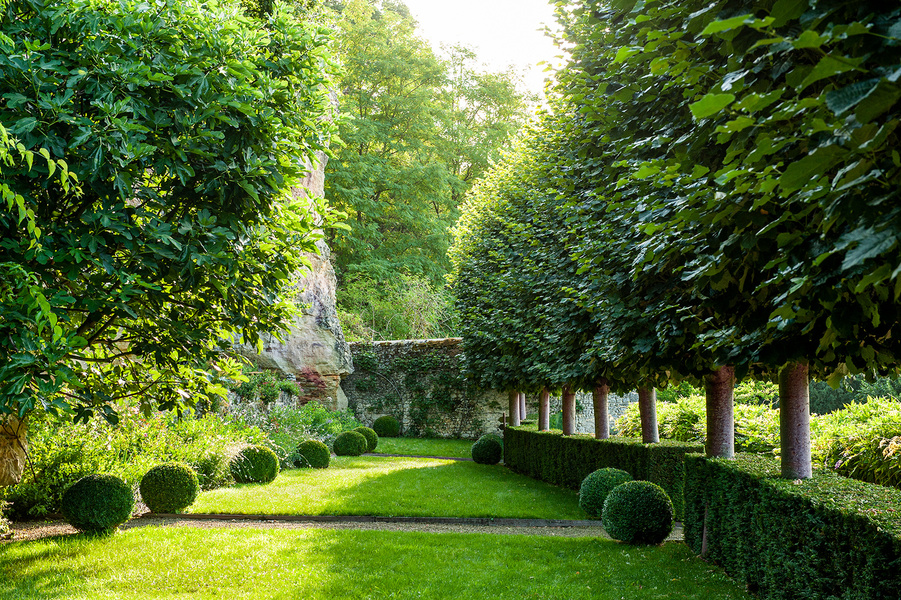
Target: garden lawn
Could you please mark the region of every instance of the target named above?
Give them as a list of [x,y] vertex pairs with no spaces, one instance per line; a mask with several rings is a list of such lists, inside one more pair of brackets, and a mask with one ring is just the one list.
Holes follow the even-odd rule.
[[484,465],[468,462],[415,458],[362,457],[334,457],[328,469],[300,469],[284,471],[269,485],[241,485],[201,493],[189,512],[206,513],[316,515],[346,515],[539,518],[550,519],[584,519],[588,516],[578,507],[578,493],[516,474],[499,465]]
[[385,454],[396,454],[416,456],[430,456],[460,458],[471,458],[471,450],[474,440],[415,438],[387,438],[381,437],[374,452]]
[[0,600],[137,599],[275,599],[464,598],[468,600],[510,598],[623,599],[752,600],[751,596],[717,569],[698,559],[682,543],[668,543],[660,547],[631,547],[601,538],[562,538],[513,535],[463,534],[339,530],[207,529],[142,527],[131,529],[103,539],[78,535],[0,545]]

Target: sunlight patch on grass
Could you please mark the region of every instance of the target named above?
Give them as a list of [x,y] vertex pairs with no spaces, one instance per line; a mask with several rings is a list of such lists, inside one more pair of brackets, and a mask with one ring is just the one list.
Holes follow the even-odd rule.
[[578,506],[578,493],[515,474],[501,466],[432,459],[371,457],[337,457],[328,469],[302,469],[285,471],[269,485],[241,485],[202,493],[189,512],[194,513],[329,515],[360,515],[438,517],[492,517],[560,519],[585,519],[585,515]]
[[396,454],[416,456],[432,456],[458,458],[471,458],[471,448],[474,441],[470,440],[417,438],[380,438],[375,452],[385,454]]
[[134,599],[226,598],[230,600],[292,598],[318,599],[353,598],[451,598],[484,599],[511,598],[628,599],[751,600],[749,595],[717,569],[696,558],[683,544],[669,543],[659,547],[631,547],[600,538],[559,538],[473,534],[440,534],[368,531],[223,529],[219,530],[143,527],[102,539],[74,535],[52,540],[14,543],[0,546],[0,600]]

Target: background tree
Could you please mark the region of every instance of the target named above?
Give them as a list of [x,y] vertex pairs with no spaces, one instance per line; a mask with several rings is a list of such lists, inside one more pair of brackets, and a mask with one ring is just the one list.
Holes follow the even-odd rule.
[[[360,292],[380,286],[403,287],[404,277],[427,282],[440,298],[449,264],[446,255],[450,242],[450,228],[459,216],[459,204],[474,180],[483,174],[528,115],[528,96],[517,89],[517,78],[512,72],[492,73],[481,70],[472,49],[451,47],[446,58],[439,57],[417,33],[417,25],[404,4],[394,1],[353,0],[331,4],[336,31],[336,52],[345,70],[337,85],[340,92],[340,137],[344,145],[334,147],[326,178],[326,194],[332,204],[349,215],[350,232],[334,232],[330,240],[339,280],[339,306],[350,319],[367,320],[360,310],[372,312],[372,303],[361,302]],[[436,323],[435,331],[447,329]],[[393,314],[404,313],[401,306]]]
[[[5,199],[0,218],[0,262],[6,291],[0,300],[0,411],[24,416],[32,410],[71,411],[81,420],[98,410],[115,421],[115,403],[127,399],[146,409],[182,407],[221,389],[209,371],[228,367],[220,351],[238,336],[253,343],[260,331],[283,329],[292,308],[280,299],[300,266],[299,251],[312,249],[314,223],[307,207],[296,203],[287,190],[302,174],[303,160],[322,148],[324,139],[325,33],[278,11],[254,23],[241,16],[239,8],[170,0],[154,4],[97,0],[75,0],[59,5],[27,0],[13,0],[0,13],[0,89],[4,90],[0,118],[23,149],[41,153],[45,158],[4,167]],[[75,192],[51,177],[62,162],[81,185]]]

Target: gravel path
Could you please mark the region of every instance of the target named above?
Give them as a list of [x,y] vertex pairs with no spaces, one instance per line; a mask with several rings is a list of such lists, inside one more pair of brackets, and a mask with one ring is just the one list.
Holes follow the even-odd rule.
[[[343,530],[350,529],[380,531],[414,531],[430,533],[475,533],[499,535],[519,535],[573,537],[608,537],[599,523],[587,525],[577,520],[578,525],[535,525],[535,520],[499,519],[493,524],[471,524],[477,519],[396,519],[377,517],[328,517],[242,516],[194,515],[160,516],[146,514],[137,517],[122,526],[123,530],[149,526],[211,529],[230,528],[281,529],[301,530],[308,529],[330,529]],[[77,534],[76,530],[64,521],[13,522],[13,541],[27,541],[51,537]],[[682,525],[677,523],[668,541],[682,541]],[[510,524],[519,520],[522,524]]]

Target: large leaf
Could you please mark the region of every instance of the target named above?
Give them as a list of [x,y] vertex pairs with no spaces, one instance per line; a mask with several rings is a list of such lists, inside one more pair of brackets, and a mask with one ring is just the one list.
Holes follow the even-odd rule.
[[689,105],[690,110],[696,119],[703,119],[719,112],[723,109],[731,104],[735,99],[735,95],[731,94],[707,94],[699,100]]

